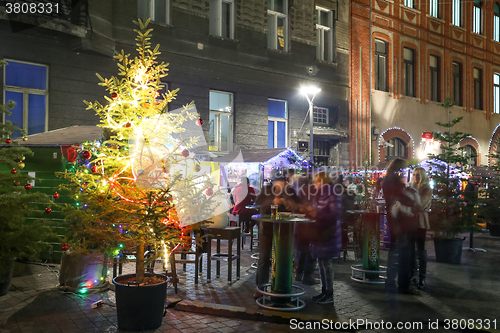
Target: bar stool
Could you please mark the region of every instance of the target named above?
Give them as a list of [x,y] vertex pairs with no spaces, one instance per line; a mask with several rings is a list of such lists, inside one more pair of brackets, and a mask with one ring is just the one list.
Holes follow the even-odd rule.
[[[240,243],[241,231],[240,227],[229,227],[227,228],[210,228],[206,230],[208,244],[207,253],[207,280],[211,281],[211,261],[216,259],[216,277],[220,278],[220,261],[226,257],[228,261],[228,282],[232,284],[232,263],[235,258],[236,260],[236,276],[238,281],[240,277]],[[220,246],[221,240],[228,240],[228,253],[221,253]],[[211,245],[212,239],[217,239],[217,244],[216,253],[212,254]],[[237,246],[236,254],[233,254],[233,242],[236,238]]]

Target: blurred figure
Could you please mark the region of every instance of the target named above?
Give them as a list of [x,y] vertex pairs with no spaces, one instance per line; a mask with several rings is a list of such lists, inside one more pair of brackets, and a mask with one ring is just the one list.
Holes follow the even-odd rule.
[[243,176],[240,180],[240,183],[236,185],[233,191],[233,197],[235,204],[233,211],[233,215],[239,215],[239,222],[244,224],[244,233],[248,233],[253,226],[253,222],[250,216],[255,215],[256,211],[251,209],[247,209],[246,206],[252,205],[256,199],[256,194],[254,188],[249,185],[250,183],[247,177]]
[[[260,214],[271,214],[271,205],[279,205],[278,212],[294,212],[299,211],[300,205],[300,200],[293,189],[290,185],[286,185],[284,177],[276,178],[270,185],[264,186],[256,200],[255,204],[260,206]],[[259,286],[269,282],[269,272],[271,265],[273,230],[273,223],[267,222],[259,222],[259,257],[256,276],[256,285]],[[257,290],[254,295],[254,299],[262,296]]]
[[378,178],[375,182],[373,186],[371,194],[373,200],[374,199],[378,199],[383,197],[383,189],[382,191],[383,183],[383,178]]
[[[420,199],[420,204],[417,208],[416,216],[417,228],[414,234],[413,240],[416,245],[417,251],[415,257],[416,260],[411,261],[415,264],[418,259],[418,267],[416,265],[415,267],[413,276],[416,276],[416,270],[418,269],[418,288],[421,289],[425,287],[425,283],[427,263],[427,252],[425,249],[425,245],[426,231],[430,228],[428,214],[425,210],[431,209],[432,194],[432,190],[429,184],[429,179],[424,168],[420,167],[416,167],[413,171],[413,187],[418,191]],[[413,250],[415,245],[412,245]]]
[[317,259],[322,286],[322,293],[311,298],[319,304],[328,304],[334,302],[333,289],[333,284],[334,276],[332,268],[332,259],[340,256],[342,242],[341,235],[341,224],[340,220],[342,208],[342,200],[340,196],[335,194],[332,180],[327,176],[325,172],[320,172],[314,178],[314,184],[317,189],[317,193],[313,201],[313,215],[316,220],[313,224],[314,232],[314,237],[311,242],[311,254],[313,258]]
[[415,294],[410,285],[411,275],[410,269],[411,255],[411,250],[410,235],[407,226],[409,223],[408,219],[402,213],[395,216],[390,212],[394,211],[393,205],[410,207],[414,207],[414,201],[405,194],[405,187],[403,179],[396,173],[402,169],[406,168],[407,164],[404,160],[397,158],[390,163],[387,169],[387,174],[383,183],[383,193],[385,198],[387,210],[387,217],[391,241],[388,257],[387,270],[387,277],[385,283],[386,294],[396,292],[396,278],[398,278],[398,290],[402,293]]
[[[310,247],[310,241],[312,236],[310,224],[304,223],[302,224],[296,224],[294,230],[294,244],[295,260],[297,264],[296,271],[295,280],[307,285],[313,285],[318,283],[312,276],[315,268],[315,262],[311,256]],[[295,175],[292,186],[299,197],[303,212],[312,211],[312,195],[314,192],[314,186],[309,176],[307,175]]]
[[346,213],[350,210],[355,210],[355,192],[350,191],[344,183],[343,176],[339,175],[336,179],[335,184],[335,188],[337,193],[341,193],[342,207],[341,219],[342,237],[342,249],[346,249],[349,242],[348,235],[348,229],[349,225],[355,226],[354,225],[356,218],[355,214]]

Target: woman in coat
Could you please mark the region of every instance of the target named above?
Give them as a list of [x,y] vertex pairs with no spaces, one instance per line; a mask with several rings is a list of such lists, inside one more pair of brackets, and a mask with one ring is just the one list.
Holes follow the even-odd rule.
[[426,231],[430,228],[428,214],[425,210],[430,210],[432,198],[432,190],[429,184],[429,179],[424,168],[420,167],[416,167],[413,172],[413,187],[419,192],[420,200],[420,206],[416,215],[417,221],[417,228],[414,237],[417,249],[416,256],[418,258],[419,266],[419,277],[418,286],[420,290],[425,287],[426,270],[427,262],[427,252],[425,249],[425,245]]
[[313,258],[317,260],[322,286],[322,293],[311,298],[319,304],[328,304],[334,302],[333,291],[333,280],[332,259],[340,256],[342,244],[341,231],[341,218],[342,202],[341,193],[336,193],[331,179],[327,176],[325,172],[320,172],[314,178],[313,182],[317,190],[313,202],[313,217],[315,217],[314,228],[314,235],[311,241],[311,254]]

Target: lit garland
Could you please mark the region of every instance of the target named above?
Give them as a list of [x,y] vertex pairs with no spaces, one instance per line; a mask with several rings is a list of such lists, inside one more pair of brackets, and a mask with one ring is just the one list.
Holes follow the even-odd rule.
[[403,132],[409,136],[413,146],[413,159],[415,156],[415,141],[414,141],[412,136],[406,131],[403,129],[399,127],[391,127],[387,129],[379,135],[378,155],[379,159],[379,163],[383,162],[381,161],[380,148],[383,144],[381,141],[382,138],[383,140],[383,135],[387,132],[391,130],[399,130]]
[[500,127],[500,123],[499,125],[497,125],[492,133],[493,133],[489,141],[488,150],[488,166],[490,166],[491,162],[491,156],[490,158],[491,152],[491,148],[493,141],[494,138],[496,134]]

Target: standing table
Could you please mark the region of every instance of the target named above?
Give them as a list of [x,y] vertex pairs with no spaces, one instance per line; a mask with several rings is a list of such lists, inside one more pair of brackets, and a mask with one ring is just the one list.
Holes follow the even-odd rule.
[[305,302],[298,297],[305,293],[305,289],[292,284],[293,252],[293,234],[294,224],[299,223],[311,223],[315,221],[304,217],[300,214],[280,213],[277,217],[273,217],[269,214],[260,214],[251,216],[254,220],[267,223],[273,223],[272,267],[272,282],[257,286],[257,290],[263,295],[255,301],[260,307],[273,310],[288,311],[300,310],[305,306]]
[[351,279],[359,282],[373,284],[380,284],[385,283],[385,277],[380,276],[386,274],[386,267],[379,264],[380,256],[380,226],[381,216],[387,214],[384,212],[379,212],[368,210],[348,210],[347,213],[362,215],[362,242],[363,246],[362,259],[363,264],[351,265],[352,272]]

